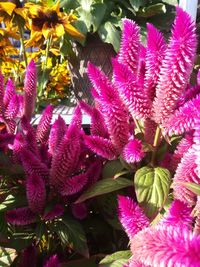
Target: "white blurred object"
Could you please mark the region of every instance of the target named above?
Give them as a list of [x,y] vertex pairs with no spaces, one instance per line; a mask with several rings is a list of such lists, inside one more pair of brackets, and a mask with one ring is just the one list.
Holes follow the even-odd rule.
[[179,2],[179,6],[183,8],[182,9],[188,12],[195,21],[196,21],[197,10],[198,4],[198,0],[180,0]]

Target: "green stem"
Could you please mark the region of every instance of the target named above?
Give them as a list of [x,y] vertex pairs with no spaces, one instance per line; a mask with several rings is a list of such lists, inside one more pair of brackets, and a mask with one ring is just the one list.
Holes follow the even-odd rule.
[[159,126],[157,126],[157,127],[154,139],[153,145],[154,149],[152,153],[151,164],[153,167],[155,163],[155,161],[156,155],[159,143],[160,136],[161,132],[161,130]]
[[137,119],[134,118],[134,122],[136,126],[140,133],[141,132],[142,134],[142,129]]

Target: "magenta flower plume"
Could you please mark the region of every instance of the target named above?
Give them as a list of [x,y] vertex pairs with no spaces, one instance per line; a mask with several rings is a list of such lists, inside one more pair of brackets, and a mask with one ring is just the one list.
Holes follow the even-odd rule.
[[78,164],[80,154],[81,150],[80,141],[80,134],[79,130],[76,125],[70,125],[67,131],[67,132],[60,143],[52,159],[52,162],[50,174],[51,184],[55,186],[58,186],[65,181],[66,177],[67,177],[71,176],[74,171],[75,171]]
[[199,110],[200,98],[200,94],[199,94],[193,99],[188,101],[171,115],[167,121],[163,125],[165,129],[166,133],[167,131],[169,135],[177,134],[175,135],[181,134],[187,131],[194,129],[196,123],[199,118]]
[[119,92],[119,94],[123,102],[131,114],[133,118],[140,119],[148,117],[150,114],[150,102],[146,95],[142,86],[138,81],[137,77],[130,71],[126,65],[120,64],[117,60],[113,60],[113,68],[114,82]]
[[197,75],[197,85],[200,86],[200,70],[199,68]]
[[129,163],[133,163],[141,161],[141,160],[144,156],[145,155],[142,149],[142,144],[141,140],[135,139],[131,139],[128,144],[124,147],[122,154],[123,157],[125,161]]
[[91,117],[90,129],[90,133],[93,135],[99,136],[105,138],[109,137],[108,136],[108,133],[107,128],[104,122],[103,116],[102,115],[98,109],[94,107],[92,107],[86,103],[82,101],[78,104],[80,104],[81,109]]
[[12,147],[13,141],[14,143],[15,136],[13,134],[7,133],[3,133],[1,134],[0,132],[0,149],[6,149],[8,146],[9,148]]
[[72,126],[72,124],[75,125],[80,129],[82,124],[82,114],[80,106],[78,105],[75,109],[73,113],[72,119],[70,123]]
[[27,177],[26,186],[26,193],[29,206],[30,209],[35,213],[42,213],[43,209],[44,210],[46,198],[46,191],[45,186],[44,179],[37,175],[32,175]]
[[43,215],[43,219],[46,221],[55,219],[56,218],[61,217],[64,213],[64,209],[63,205],[59,204],[56,204],[51,210],[47,212]]
[[172,36],[164,57],[161,69],[157,88],[156,89],[156,96],[155,100],[153,104],[154,116],[155,121],[160,124],[163,124],[173,112],[176,107],[177,101],[182,94],[188,84],[190,75],[192,71],[196,48],[196,43],[195,24],[190,15],[181,9],[182,8],[177,7],[177,13],[172,32]]
[[1,72],[0,73],[0,117],[3,117],[4,112],[5,108],[3,100],[4,98],[4,78]]
[[96,160],[90,163],[89,167],[86,172],[88,178],[87,187],[87,188],[94,184],[100,177],[102,172],[102,166],[103,168],[102,161],[97,159]]
[[65,181],[64,181],[60,184],[59,193],[63,196],[70,196],[75,194],[79,192],[83,189],[86,184],[88,180],[88,177],[86,173],[81,173],[81,174],[70,177],[66,177]]
[[197,123],[195,128],[193,142],[194,140],[194,146],[193,146],[194,148],[196,157],[195,162],[197,166],[196,171],[197,174],[200,179],[200,121],[199,119],[198,123]]
[[51,125],[51,122],[53,114],[53,107],[52,105],[48,105],[43,112],[40,120],[37,127],[36,136],[36,140],[42,144],[47,142]]
[[63,118],[59,115],[57,121],[56,119],[52,126],[50,131],[49,138],[49,153],[52,155],[54,155],[60,143],[66,132],[67,127]]
[[13,210],[10,210],[6,212],[6,221],[11,224],[16,225],[27,225],[35,222],[36,220],[36,215],[28,208],[30,207],[20,207],[22,208],[17,208]]
[[126,265],[122,267],[152,267],[149,265],[143,264],[142,262],[134,259],[134,257],[132,257],[132,258],[127,266]]
[[162,225],[177,227],[183,228],[184,227],[190,230],[192,230],[192,226],[193,220],[192,215],[191,217],[192,208],[187,205],[179,200],[174,200],[172,203],[170,208],[168,212],[163,218],[160,222],[159,224]]
[[19,111],[19,100],[18,95],[14,94],[16,95],[13,95],[8,104],[5,112],[5,118],[8,119],[15,119]]
[[118,58],[119,62],[128,66],[132,72],[136,73],[137,71],[139,54],[140,44],[140,30],[136,23],[135,22],[128,19],[124,19],[123,22],[122,40],[121,42],[119,54],[118,53]]
[[152,24],[148,23],[147,26],[148,33],[147,34],[147,48],[145,61],[146,63],[145,84],[145,90],[148,97],[152,102],[155,96],[155,89],[157,84],[160,71],[161,65],[164,55],[164,53],[166,49],[166,44],[163,36],[162,33],[157,30]]
[[197,95],[200,94],[200,87],[198,86],[188,86],[188,87],[184,93],[182,95],[177,102],[177,106],[176,109],[180,108],[182,106],[188,101],[194,99],[192,98],[196,98]]
[[72,213],[74,217],[80,220],[85,219],[87,216],[88,212],[87,207],[85,203],[79,203],[77,204],[72,204],[71,207]]
[[144,81],[146,69],[146,63],[145,59],[146,57],[146,47],[144,47],[141,43],[139,51],[138,71],[138,73],[137,74],[138,78],[138,82],[142,85],[144,85]]
[[158,227],[147,228],[138,233],[131,241],[131,249],[135,259],[140,261],[145,264],[152,266],[182,266],[187,267],[196,266],[200,266],[200,253],[199,255],[200,238],[194,235],[187,229],[180,227],[176,228],[168,226],[167,227],[157,226]]
[[171,159],[170,169],[173,171],[175,171],[177,169],[178,165],[180,162],[184,154],[190,149],[193,144],[193,135],[189,134],[187,134],[180,142],[177,147]]
[[6,88],[3,100],[5,107],[7,107],[10,101],[13,96],[14,95],[16,94],[15,87],[13,83],[12,79],[8,79],[6,86]]
[[33,154],[30,150],[24,149],[23,150],[21,153],[21,158],[23,167],[26,175],[29,176],[33,176],[37,175],[41,177],[45,180],[47,180],[49,177],[49,170],[47,166],[42,162],[41,162],[40,158],[37,157],[37,155]]
[[27,66],[25,78],[24,87],[24,114],[27,119],[30,120],[33,114],[35,107],[36,95],[37,75],[36,66],[33,60],[31,60],[28,66]]
[[15,135],[13,144],[8,147],[12,150],[12,158],[15,163],[20,163],[21,161],[21,153],[23,150],[25,142],[25,139],[21,132],[19,132]]
[[95,153],[102,157],[110,160],[115,159],[116,159],[119,154],[117,150],[115,148],[110,140],[102,138],[103,137],[95,136],[89,136],[85,135],[84,138],[85,143],[88,147],[90,149]]
[[28,247],[23,250],[21,254],[19,263],[18,263],[17,267],[28,267],[26,266],[32,267],[36,267],[36,250],[35,246],[32,245]]
[[133,200],[128,197],[122,196],[118,196],[119,215],[119,219],[129,238],[130,239],[131,239],[140,231],[144,228],[149,226],[149,220],[137,204],[133,202]]
[[196,168],[197,166],[195,162],[196,158],[195,151],[193,147],[191,147],[183,156],[183,157],[177,168],[173,181],[174,195],[175,199],[178,199],[191,206],[195,204],[196,200],[196,195],[191,191],[185,187],[182,183],[187,182],[191,182],[195,183],[200,184],[200,180],[196,173]]
[[48,259],[44,265],[44,267],[61,267],[61,264],[60,263],[57,255],[54,255],[52,256]]
[[93,83],[94,88],[98,90],[99,95],[100,95],[98,100],[100,103],[102,110],[102,114],[104,118],[108,131],[111,140],[114,145],[120,152],[124,146],[128,141],[129,134],[128,119],[128,114],[127,114],[115,88],[103,72],[102,72],[96,67],[89,63],[88,68],[88,74],[92,83]]

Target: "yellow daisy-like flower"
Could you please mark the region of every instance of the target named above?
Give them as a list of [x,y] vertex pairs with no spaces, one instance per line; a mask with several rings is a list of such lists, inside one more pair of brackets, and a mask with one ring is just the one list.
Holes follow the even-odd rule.
[[60,5],[58,1],[55,5],[49,6],[44,3],[42,5],[38,5],[30,3],[25,4],[25,7],[28,8],[28,14],[29,21],[28,26],[31,32],[31,37],[26,44],[28,46],[34,45],[38,45],[39,42],[43,43],[44,39],[48,39],[51,35],[54,40],[55,40],[64,35],[65,32],[67,32],[74,37],[83,39],[84,35],[81,33],[73,26],[70,24],[77,18],[72,15],[67,15],[60,11]]

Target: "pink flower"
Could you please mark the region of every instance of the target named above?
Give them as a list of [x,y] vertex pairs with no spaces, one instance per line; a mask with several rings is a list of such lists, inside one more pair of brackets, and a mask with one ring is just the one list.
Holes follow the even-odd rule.
[[12,79],[8,79],[6,86],[6,89],[3,100],[5,107],[7,107],[10,101],[14,94],[15,96],[16,94],[15,87],[13,83]]
[[145,215],[138,205],[132,201],[129,197],[119,196],[118,197],[119,215],[119,219],[126,232],[130,239],[134,237],[138,232],[144,228],[149,226],[149,220]]
[[[36,267],[36,260],[37,262],[36,255],[36,248],[32,245],[28,247],[23,250],[20,257],[20,261],[18,265],[16,266],[21,267],[28,267],[26,266],[32,267]],[[31,262],[30,260],[31,258]]]
[[30,120],[33,114],[35,107],[36,96],[37,92],[36,91],[37,79],[37,75],[36,66],[33,60],[32,59],[27,67],[24,84],[24,114],[27,119]]
[[47,142],[49,135],[50,128],[51,126],[51,122],[53,114],[53,107],[52,105],[48,105],[43,112],[37,127],[36,136],[36,140],[42,144]]
[[138,66],[139,53],[140,45],[140,32],[139,34],[140,29],[139,28],[135,22],[128,19],[124,19],[123,22],[123,27],[122,36],[119,54],[118,55],[118,59],[120,63],[125,64],[129,67],[132,72],[136,74]]
[[4,96],[4,78],[1,72],[0,73],[0,117],[3,117],[4,112],[5,108],[3,100]]
[[200,266],[200,256],[199,252],[200,242],[200,237],[197,237],[191,232],[184,228],[180,227],[175,228],[170,226],[157,226],[155,227],[147,228],[137,233],[131,241],[131,249],[135,260],[138,260],[147,265],[154,266],[177,266],[192,267],[196,267]]
[[85,143],[92,151],[100,156],[110,160],[116,159],[119,154],[119,153],[115,148],[110,140],[102,138],[103,137],[95,136],[89,136],[85,135],[84,138]]
[[142,144],[141,140],[135,139],[131,139],[128,144],[124,147],[123,152],[122,154],[125,161],[129,163],[133,163],[141,161],[141,160],[144,156],[145,155],[142,149]]
[[63,205],[59,204],[55,204],[57,205],[53,206],[51,210],[47,212],[43,215],[43,219],[46,221],[56,219],[54,218],[61,217],[64,213],[64,209]]
[[57,255],[54,255],[52,256],[48,259],[44,265],[44,267],[61,267],[61,264],[60,263]]
[[14,94],[16,95],[13,95],[8,104],[6,110],[4,114],[6,119],[14,119],[16,118],[19,111],[19,100],[18,95]]
[[21,208],[17,208],[13,210],[10,210],[6,212],[6,221],[11,224],[16,225],[27,225],[35,222],[36,220],[36,215],[27,207],[23,207]]
[[26,186],[26,193],[29,206],[32,212],[33,211],[35,213],[42,213],[43,209],[44,210],[46,199],[46,192],[44,179],[37,175],[31,175],[27,177]]
[[156,97],[153,105],[154,117],[155,121],[159,124],[163,124],[168,118],[172,114],[176,107],[177,101],[184,91],[189,81],[189,78],[192,71],[196,48],[196,42],[195,24],[192,20],[190,16],[184,11],[181,8],[177,7],[177,13],[172,32],[172,36],[168,47],[166,51],[165,56],[163,60],[158,83],[156,90]]

